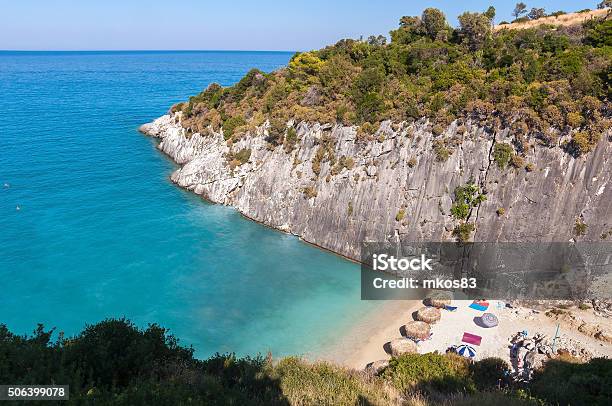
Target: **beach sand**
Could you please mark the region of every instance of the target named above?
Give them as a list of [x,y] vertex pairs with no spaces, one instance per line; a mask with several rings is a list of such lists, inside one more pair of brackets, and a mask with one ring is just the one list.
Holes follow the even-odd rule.
[[[544,312],[523,308],[507,308],[503,302],[491,301],[487,311],[496,315],[499,320],[499,326],[491,328],[485,328],[478,325],[476,320],[485,312],[475,310],[468,307],[471,301],[455,300],[452,305],[459,308],[453,312],[442,310],[442,319],[432,326],[432,339],[418,343],[418,353],[438,352],[443,354],[449,346],[462,344],[461,339],[465,331],[482,337],[481,346],[473,346],[476,351],[476,360],[488,357],[498,357],[510,362],[509,340],[511,336],[520,331],[527,331],[529,338],[539,332],[553,339],[557,329],[557,321],[546,316]],[[362,320],[357,320],[354,326],[335,347],[322,357],[342,364],[350,368],[361,370],[370,362],[391,358],[383,348],[385,344],[395,338],[401,337],[400,328],[413,319],[411,314],[423,306],[422,301],[391,301],[381,304],[381,308]],[[558,334],[563,340],[575,342],[596,356],[612,357],[612,344],[595,339],[561,323]],[[599,323],[612,328],[612,319],[600,319]],[[574,311],[586,317],[588,312]]]

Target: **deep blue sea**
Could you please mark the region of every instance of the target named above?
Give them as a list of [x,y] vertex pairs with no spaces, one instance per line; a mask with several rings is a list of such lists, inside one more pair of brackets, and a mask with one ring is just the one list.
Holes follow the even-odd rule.
[[218,352],[292,354],[315,354],[333,341],[356,319],[371,311],[374,305],[359,301],[359,266],[243,218],[232,208],[212,205],[173,185],[168,178],[176,166],[155,149],[155,141],[136,132],[138,126],[165,113],[170,105],[197,93],[214,81],[226,86],[235,82],[253,66],[268,72],[287,63],[292,54],[268,52],[0,52],[0,322],[19,334],[32,332],[38,322],[72,336],[86,325],[110,317],[127,317],[142,327],[155,322],[169,329],[184,344],[193,345],[199,358]]

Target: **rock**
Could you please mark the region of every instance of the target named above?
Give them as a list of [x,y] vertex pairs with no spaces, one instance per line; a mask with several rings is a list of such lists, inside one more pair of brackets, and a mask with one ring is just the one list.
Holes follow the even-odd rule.
[[[350,157],[354,165],[338,173],[329,160],[321,161],[318,175],[312,171],[323,129],[321,125],[301,122],[295,125],[300,141],[289,154],[282,146],[270,149],[262,129],[246,134],[232,145],[234,151],[246,148],[251,150],[250,162],[231,170],[225,158],[230,149],[220,133],[187,135],[180,125],[181,112],[172,115],[165,115],[140,128],[144,133],[160,138],[159,148],[181,166],[170,177],[179,186],[198,193],[212,202],[232,206],[249,218],[274,228],[283,228],[307,241],[358,261],[361,241],[442,241],[454,239],[451,234],[456,222],[447,211],[443,214],[437,202],[452,200],[454,188],[473,179],[487,187],[487,198],[475,213],[476,232],[471,237],[476,241],[567,241],[574,236],[574,221],[580,214],[588,227],[581,241],[595,240],[610,227],[606,223],[612,208],[612,187],[604,187],[612,177],[612,145],[605,136],[587,157],[573,158],[561,149],[537,147],[529,152],[529,161],[546,170],[527,173],[520,170],[501,169],[491,162],[490,153],[493,142],[506,136],[507,130],[492,134],[472,123],[466,123],[467,132],[457,134],[452,124],[443,136],[454,137],[461,141],[445,162],[437,162],[433,142],[437,139],[428,129],[427,120],[420,120],[395,131],[389,121],[383,122],[377,134],[384,135],[382,142],[376,137],[368,141],[358,138],[354,127],[335,125],[324,132],[337,141],[333,148],[335,158]],[[408,219],[397,234],[395,216],[401,208]],[[612,312],[609,303],[598,302],[593,305],[601,312]],[[305,199],[305,187],[311,187],[318,193],[315,199]],[[495,212],[499,207],[511,208],[500,218]],[[418,164],[412,166],[407,163],[416,155]],[[409,130],[412,136],[400,135]],[[347,215],[349,205],[353,214]]]
[[320,91],[317,86],[310,86],[300,103],[304,106],[315,106],[320,104],[321,100],[321,96]]

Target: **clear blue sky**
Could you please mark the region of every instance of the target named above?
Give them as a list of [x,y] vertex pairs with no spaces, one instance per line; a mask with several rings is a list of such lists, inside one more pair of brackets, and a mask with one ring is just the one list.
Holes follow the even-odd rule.
[[[176,50],[180,49],[285,50],[305,50],[319,48],[342,38],[356,38],[373,34],[388,34],[389,30],[395,28],[400,17],[404,15],[418,15],[425,7],[437,7],[444,11],[452,25],[456,25],[456,16],[463,11],[482,11],[492,4],[498,9],[496,21],[509,20],[515,1],[488,0],[438,1],[389,0],[385,1],[365,0],[263,0],[254,1],[230,0],[211,1],[199,0],[114,0],[98,1],[76,0],[19,0],[3,1],[0,14],[0,49],[5,50]],[[524,1],[530,7],[543,7],[548,11],[574,11],[585,8],[595,8],[598,0],[583,1],[551,0]]]

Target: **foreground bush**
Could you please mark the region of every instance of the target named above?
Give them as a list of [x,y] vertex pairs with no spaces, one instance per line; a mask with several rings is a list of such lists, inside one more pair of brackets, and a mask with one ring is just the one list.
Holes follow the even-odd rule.
[[575,361],[560,359],[551,360],[545,364],[544,368],[535,375],[530,391],[537,397],[542,398],[553,404],[590,405],[609,405],[612,398],[612,359],[595,358],[586,363],[579,363]]
[[293,357],[283,359],[276,363],[261,357],[238,358],[231,354],[216,355],[206,360],[194,359],[192,349],[180,346],[178,340],[155,324],[142,331],[126,319],[109,319],[88,327],[75,337],[51,340],[52,333],[39,326],[31,336],[16,336],[0,324],[0,382],[15,384],[70,384],[70,400],[60,404],[133,405],[386,405],[404,404],[411,406],[444,405],[520,405],[543,404],[539,400],[529,397],[527,393],[552,404],[606,404],[612,394],[612,360],[597,359],[583,365],[560,360],[550,362],[536,376],[533,386],[521,391],[495,389],[508,370],[505,361],[498,359],[487,359],[474,363],[456,355],[424,354],[407,354],[393,359],[381,377],[374,377],[324,362],[312,363]]

